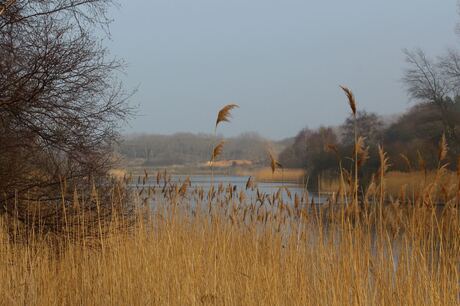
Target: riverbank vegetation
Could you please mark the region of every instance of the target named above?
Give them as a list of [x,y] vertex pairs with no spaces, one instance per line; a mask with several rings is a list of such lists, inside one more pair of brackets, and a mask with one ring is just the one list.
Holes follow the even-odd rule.
[[[339,167],[338,190],[319,204],[306,189],[301,193],[291,193],[288,187],[281,186],[274,193],[264,193],[250,179],[244,187],[212,182],[209,188],[191,185],[191,179],[173,180],[167,172],[147,173],[137,178],[126,174],[101,188],[93,184],[90,193],[76,186],[63,188],[61,199],[51,203],[30,199],[27,203],[11,201],[11,210],[0,217],[0,276],[4,280],[0,285],[5,304],[137,304],[198,305],[233,304],[256,305],[265,304],[324,305],[362,304],[371,305],[454,305],[459,303],[460,277],[458,266],[460,259],[460,170],[452,177],[447,170],[448,144],[443,136],[438,147],[438,167],[433,174],[424,174],[419,193],[402,192],[396,198],[387,193],[389,160],[385,151],[380,147],[378,152],[379,168],[366,188],[361,182],[360,170],[369,156],[362,137],[355,134],[354,166],[349,173],[346,168]],[[216,161],[226,146],[220,141],[213,150],[211,162]],[[283,171],[282,166],[270,152],[272,174]],[[110,203],[111,210],[105,215],[99,203]],[[350,90],[344,88],[353,107],[354,97]],[[26,204],[29,209],[19,208],[18,203]],[[55,207],[51,214],[47,213],[47,207]],[[17,214],[25,211],[20,219]]]
[[[431,201],[432,195],[410,201],[411,197],[388,200],[384,188],[373,188],[359,205],[344,205],[339,199],[347,194],[351,200],[354,188],[348,185],[345,193],[320,207],[312,203],[307,193],[285,201],[280,195],[284,189],[272,194],[252,193],[248,190],[235,190],[222,185],[208,191],[198,187],[190,187],[186,181],[174,183],[166,173],[146,175],[133,192],[132,201],[136,203],[135,221],[116,215],[88,227],[88,218],[83,211],[71,218],[75,223],[61,224],[63,230],[59,234],[43,231],[49,228],[30,215],[29,223],[22,224],[4,216],[0,220],[0,292],[4,298],[0,303],[5,305],[82,304],[140,304],[195,305],[234,304],[257,305],[263,304],[322,305],[364,304],[369,305],[454,305],[459,303],[460,217],[458,207],[458,195],[441,208]],[[120,207],[123,203],[113,197],[113,207]],[[74,206],[82,205],[76,194]],[[108,193],[115,194],[121,185]]]

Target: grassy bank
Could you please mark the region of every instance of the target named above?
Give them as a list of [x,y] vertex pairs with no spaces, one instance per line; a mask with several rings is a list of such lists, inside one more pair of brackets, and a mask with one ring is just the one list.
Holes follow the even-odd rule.
[[274,172],[268,166],[263,168],[258,168],[248,171],[243,170],[237,171],[237,175],[249,176],[253,176],[257,181],[264,182],[285,182],[298,183],[304,185],[305,179],[305,171],[302,169],[282,169],[278,171]]
[[223,175],[252,177],[261,182],[285,182],[296,183],[304,185],[306,180],[305,171],[302,169],[284,169],[274,172],[268,167],[214,167],[212,172],[209,166],[197,168],[182,166],[184,167],[171,167],[155,169],[138,167],[139,168],[123,168],[113,169],[108,173],[112,176],[120,179],[131,174],[134,176],[143,176],[147,170],[147,172],[166,171],[171,174],[184,176],[199,175],[210,175],[213,173],[215,175]]

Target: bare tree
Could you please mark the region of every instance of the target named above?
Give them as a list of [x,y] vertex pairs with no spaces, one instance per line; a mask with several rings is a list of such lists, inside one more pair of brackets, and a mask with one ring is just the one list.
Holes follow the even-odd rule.
[[[369,113],[365,111],[358,111],[356,117],[356,122],[357,134],[366,138],[366,143],[372,146],[377,147],[382,141],[382,137],[384,126],[383,120],[377,114],[373,113]],[[342,135],[342,144],[346,146],[354,145],[355,139],[355,119],[350,115],[345,121],[341,127]]]
[[429,59],[421,49],[413,51],[405,50],[406,60],[408,64],[403,80],[406,84],[409,95],[414,99],[423,103],[430,103],[436,106],[439,111],[440,119],[443,124],[444,133],[452,145],[452,148],[457,151],[460,144],[456,129],[458,124],[458,94],[460,87],[460,56],[457,50],[449,50],[446,55],[439,57],[435,60]]
[[0,5],[0,190],[4,207],[11,197],[21,198],[25,192],[38,199],[58,197],[61,181],[80,183],[89,181],[89,177],[101,177],[110,166],[112,159],[111,150],[118,136],[117,130],[119,123],[129,115],[130,110],[127,104],[127,94],[116,77],[122,66],[121,62],[112,58],[102,44],[103,38],[96,35],[96,27],[106,30],[110,20],[106,14],[109,6],[114,3],[110,0],[9,0]]
[[[411,51],[405,50],[406,60],[408,64],[408,68],[403,79],[411,97],[424,103],[430,103],[436,106],[439,111],[445,134],[455,154],[460,154],[460,139],[457,131],[459,123],[457,118],[460,118],[460,101],[459,97],[460,85],[460,51],[452,48],[447,50],[445,54],[434,59],[429,59],[421,49]],[[460,36],[460,24],[457,24],[456,33]],[[460,14],[460,0],[457,4]]]

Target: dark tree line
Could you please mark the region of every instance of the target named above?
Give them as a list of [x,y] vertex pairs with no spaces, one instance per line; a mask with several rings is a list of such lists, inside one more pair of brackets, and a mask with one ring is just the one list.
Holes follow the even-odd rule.
[[[368,179],[379,169],[378,146],[382,145],[390,160],[391,170],[402,171],[424,170],[420,163],[423,158],[423,167],[427,169],[435,169],[438,165],[438,150],[440,140],[443,134],[447,135],[444,114],[437,104],[425,102],[415,105],[393,122],[386,122],[376,114],[364,112],[358,112],[357,119],[357,131],[359,135],[364,137],[365,147],[368,148],[369,158],[365,161],[360,174],[364,179]],[[280,161],[285,167],[305,168],[314,183],[317,176],[336,178],[339,172],[339,160],[344,168],[349,168],[353,165],[354,135],[354,124],[351,116],[339,128],[323,127],[314,130],[304,129],[297,135],[293,144],[285,149],[280,155]],[[457,131],[460,126],[460,97],[456,97],[451,103],[449,113],[449,120],[452,120],[452,129]],[[449,165],[453,170],[457,165],[458,153],[453,149],[459,144],[451,137],[448,143],[449,149],[448,153]]]
[[[126,137],[117,148],[117,151],[130,162],[135,162],[144,166],[154,166],[185,165],[183,164],[195,165],[209,161],[211,148],[215,145],[216,141],[215,136],[204,134],[179,133],[172,135],[141,135]],[[235,137],[227,138],[225,144],[225,149],[219,159],[226,160],[248,160],[256,164],[268,165],[267,146],[267,140],[255,133],[246,133]],[[273,145],[277,148],[283,145],[274,141]]]

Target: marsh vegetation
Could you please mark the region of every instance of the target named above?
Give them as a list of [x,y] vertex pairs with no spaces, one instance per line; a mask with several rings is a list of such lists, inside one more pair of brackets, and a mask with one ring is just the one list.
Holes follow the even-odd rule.
[[[351,112],[338,134],[334,127],[304,130],[294,139],[270,144],[256,135],[242,135],[233,143],[219,134],[220,125],[230,123],[232,112],[239,108],[234,102],[223,106],[210,121],[211,134],[198,137],[180,134],[174,136],[177,145],[167,146],[162,136],[138,136],[119,146],[118,124],[131,114],[127,93],[115,77],[123,64],[110,56],[97,37],[95,27],[106,29],[111,20],[106,14],[113,1],[35,0],[23,1],[8,0],[0,4],[0,204],[0,305],[377,305],[458,305],[460,301],[460,168],[458,130],[460,100],[455,89],[460,88],[459,55],[454,50],[432,62],[420,51],[406,53],[409,66],[404,78],[410,94],[420,103],[393,123],[386,124],[376,115],[361,110],[351,89],[341,86]],[[164,169],[148,171],[139,167],[169,165],[178,160],[186,165],[200,163],[207,176],[200,182],[196,173],[173,175]],[[119,156],[115,152],[141,160],[135,173],[127,169],[114,169]],[[242,166],[256,164],[242,181],[228,178],[238,172]]]
[[[252,177],[240,185],[220,182],[214,176],[206,188],[187,177],[173,179],[167,172],[145,173],[141,176],[126,175],[106,186],[103,192],[93,185],[90,199],[84,198],[77,188],[62,189],[62,200],[56,204],[60,207],[59,230],[43,222],[41,208],[50,203],[33,200],[28,201],[29,213],[20,223],[15,217],[17,209],[2,217],[0,227],[0,275],[3,280],[0,284],[4,304],[84,304],[253,305],[293,304],[298,305],[454,305],[459,303],[460,217],[459,211],[460,169],[454,180],[445,181],[447,146],[445,138],[439,144],[439,168],[411,193],[401,193],[396,199],[387,194],[386,178],[389,162],[382,148],[379,152],[380,167],[368,189],[361,190],[359,170],[364,164],[366,152],[362,139],[356,134],[355,153],[355,172],[348,173],[340,167],[339,190],[320,203],[306,190],[300,193],[291,191],[289,186],[280,186],[270,191],[261,190]],[[270,172],[275,173],[282,171],[282,165],[270,154]],[[111,215],[100,216],[100,202],[111,203]],[[209,160],[216,160],[225,147],[218,141]],[[123,215],[127,202],[133,210]],[[66,198],[72,198],[72,210],[67,205]],[[96,210],[84,209],[94,202]],[[440,208],[437,204],[440,198],[444,201]]]

